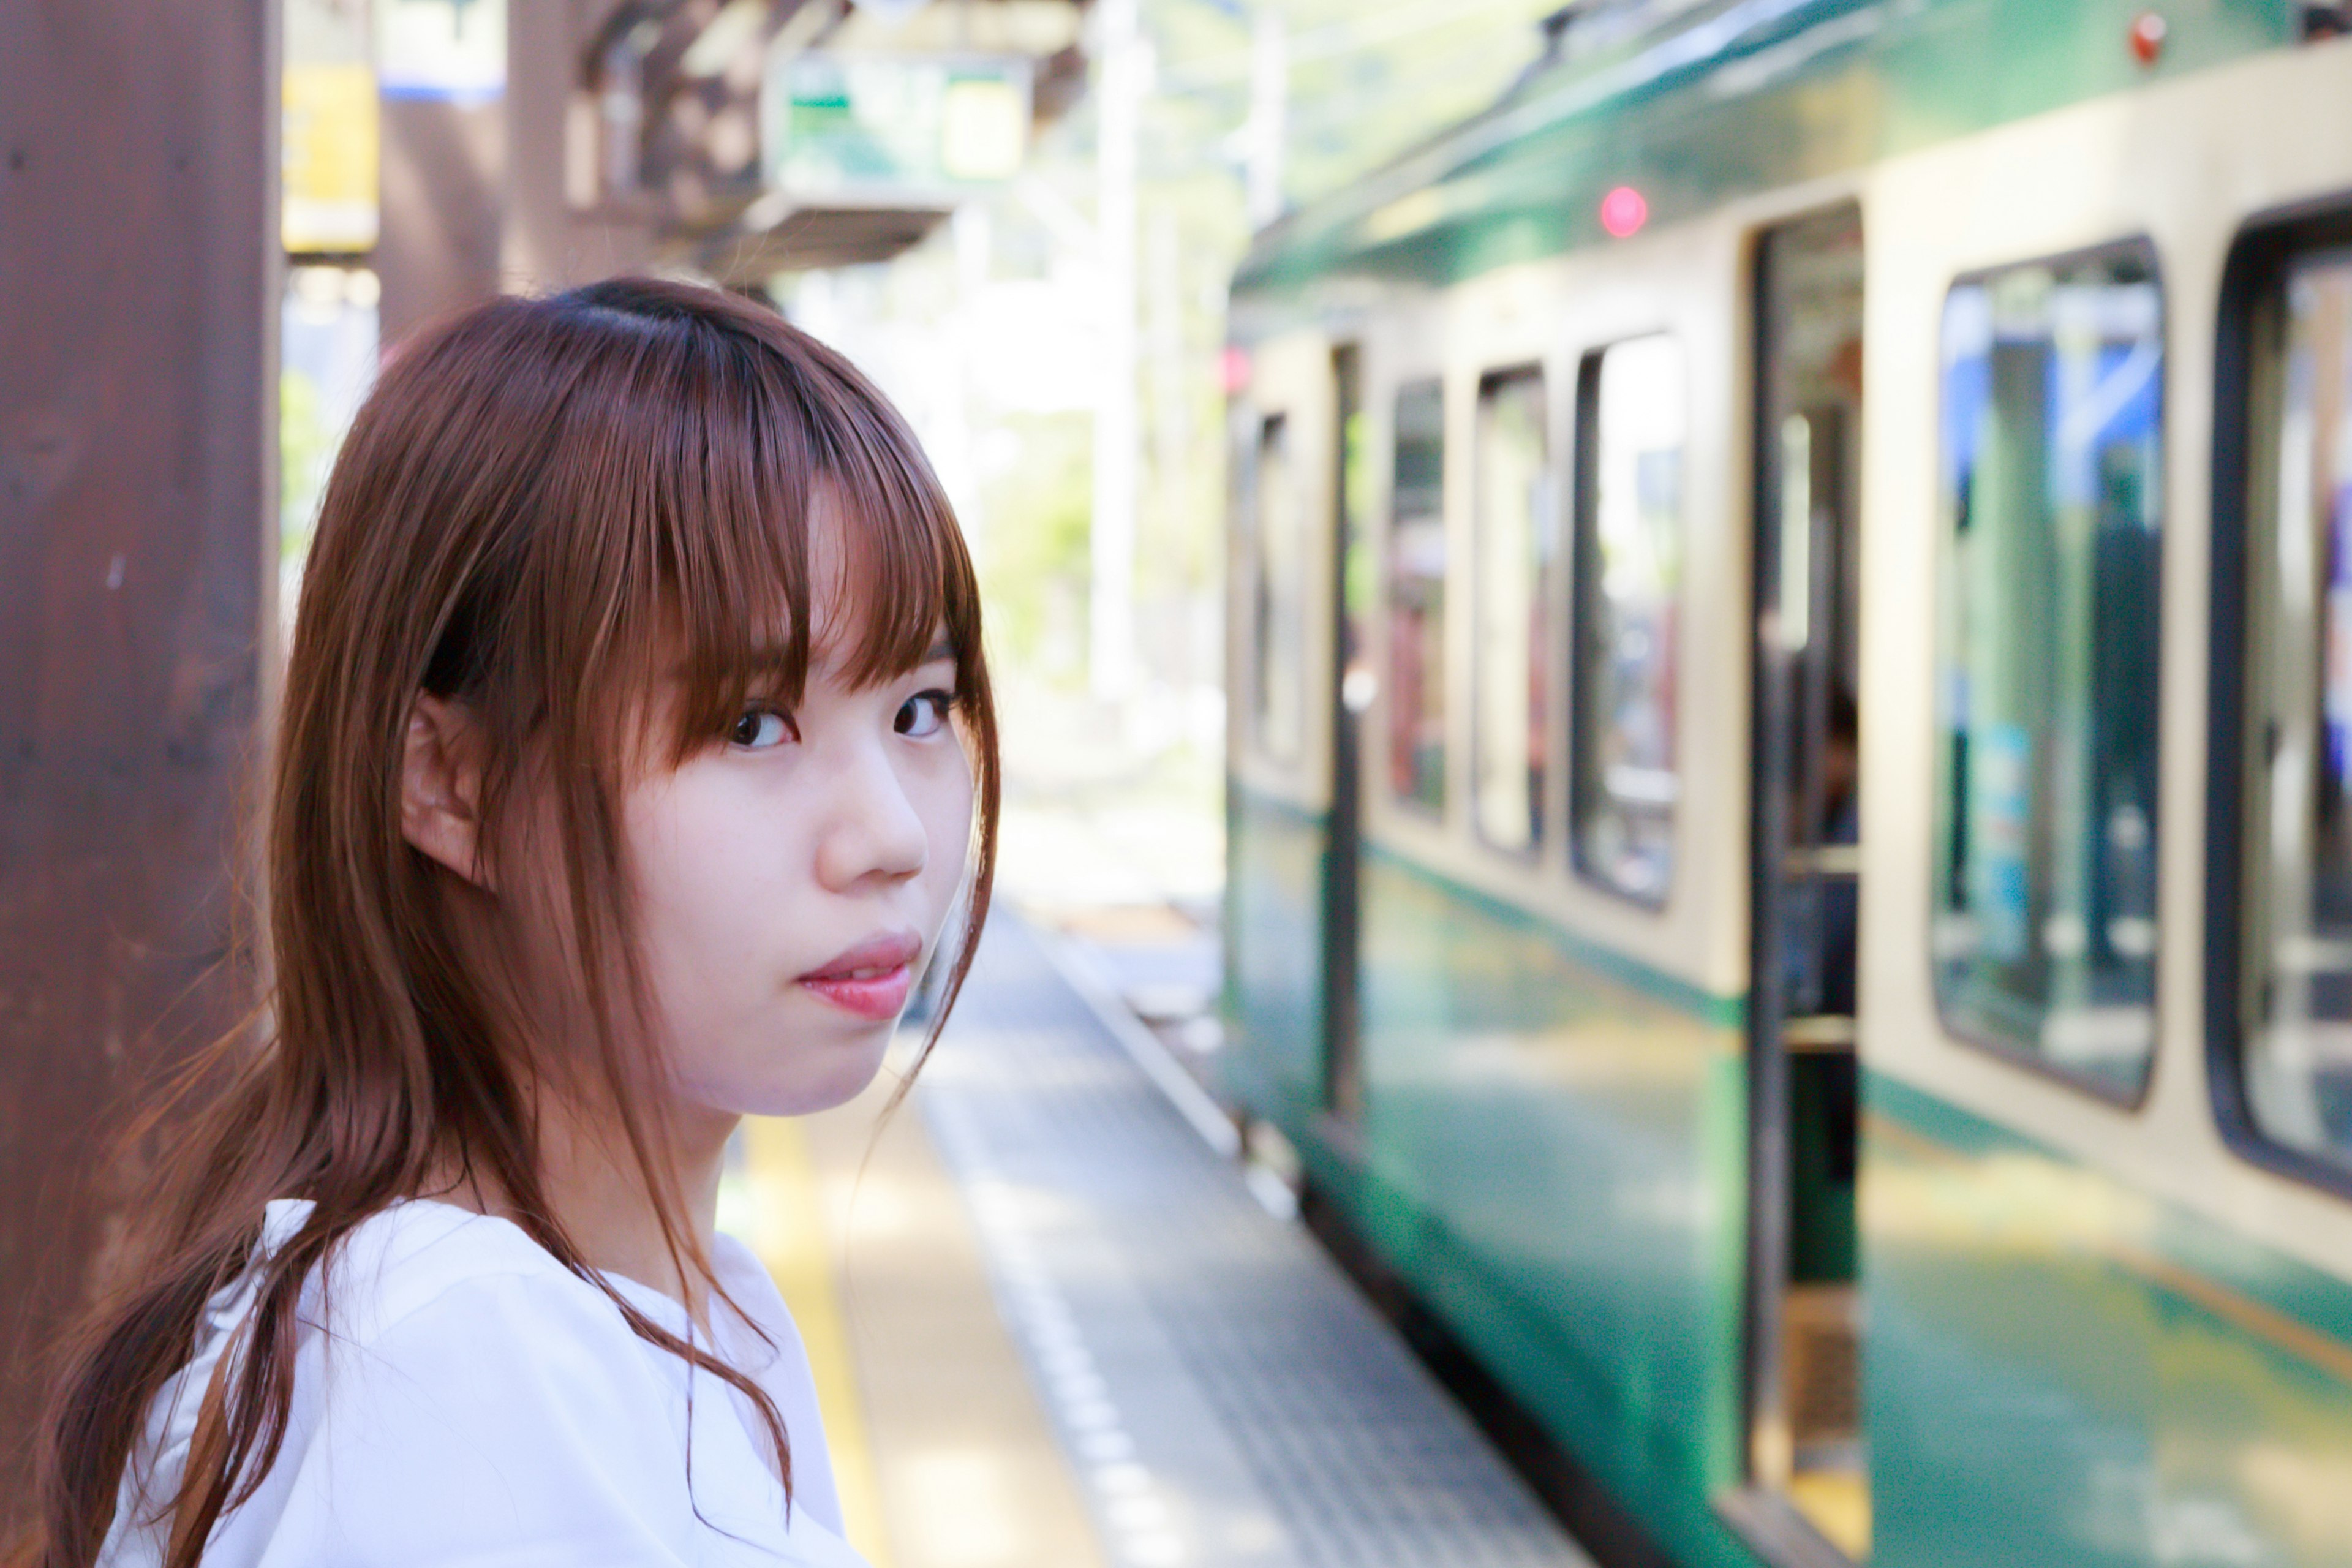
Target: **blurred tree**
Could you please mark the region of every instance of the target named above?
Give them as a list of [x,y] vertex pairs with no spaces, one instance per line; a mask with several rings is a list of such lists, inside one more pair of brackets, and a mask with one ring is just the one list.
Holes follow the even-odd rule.
[[1259,19],[1270,12],[1281,24],[1287,106],[1283,117],[1283,192],[1291,205],[1311,201],[1390,162],[1433,133],[1489,106],[1540,52],[1538,24],[1560,0],[1392,0],[1369,6],[1357,0],[1274,0],[1255,6],[1234,0],[1146,0],[1145,21],[1159,47],[1160,68],[1149,121],[1161,131],[1157,145],[1165,172],[1208,158],[1232,167],[1238,199],[1238,164],[1247,156],[1255,41]]
[[1083,414],[1012,415],[1001,427],[1013,440],[1013,461],[982,481],[981,497],[988,525],[980,542],[979,566],[991,618],[992,653],[1056,685],[1073,685],[1084,679],[1086,649],[1085,601],[1088,577],[1091,490],[1090,420]]
[[[1181,710],[1182,719],[1125,728],[1134,745],[1216,744],[1215,692],[1222,684],[1226,393],[1222,378],[1228,281],[1252,241],[1244,175],[1254,150],[1263,160],[1267,92],[1283,93],[1281,194],[1293,205],[1344,185],[1496,100],[1541,51],[1537,19],[1559,0],[1140,0],[1140,23],[1151,58],[1142,77],[1135,289],[1140,478],[1134,554],[1134,621],[1140,707]],[[1088,447],[1109,299],[1097,225],[1097,102],[1091,99],[1040,132],[1023,173],[887,267],[777,280],[793,318],[848,349],[904,403],[969,515],[1004,671],[1078,698],[1086,675],[1092,462]],[[1279,33],[1278,72],[1267,70],[1268,33]]]
[[326,465],[337,444],[337,433],[330,428],[320,387],[311,376],[299,369],[281,370],[278,389],[280,407],[279,447],[281,479],[280,516],[289,522],[281,531],[281,553],[299,554],[309,541],[308,521],[317,503]]

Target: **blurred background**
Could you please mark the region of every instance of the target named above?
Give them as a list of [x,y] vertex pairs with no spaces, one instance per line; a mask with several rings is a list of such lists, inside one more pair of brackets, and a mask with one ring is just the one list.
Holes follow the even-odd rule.
[[725,0],[536,7],[528,0],[285,0],[283,240],[289,260],[280,334],[282,604],[289,604],[312,514],[341,431],[381,354],[425,319],[499,288],[546,288],[625,266],[677,271],[761,296],[872,374],[916,425],[970,532],[985,581],[1008,754],[1007,892],[1039,911],[1158,904],[1204,920],[1220,893],[1227,285],[1255,230],[1487,103],[1535,58],[1541,0]]
[[982,574],[1007,769],[998,908],[951,1025],[894,1120],[931,997],[865,1098],[824,1116],[746,1122],[719,1207],[774,1272],[811,1350],[851,1539],[876,1568],[2337,1568],[2352,1560],[2352,0],[0,0],[0,1547],[15,1523],[52,1331],[110,1278],[153,1185],[150,1147],[111,1143],[126,1106],[196,1043],[256,1017],[254,786],[322,486],[371,379],[430,322],[490,297],[650,271],[734,289],[846,353],[906,411],[953,500]]
[[1493,101],[1538,55],[1544,0],[712,0],[538,7],[524,0],[285,0],[282,215],[287,267],[280,331],[281,605],[289,614],[308,532],[340,433],[381,355],[433,316],[499,289],[548,289],[626,267],[675,272],[757,295],[866,368],[913,422],[963,519],[983,574],[1008,758],[1003,892],[1018,906],[1101,949],[1125,984],[1193,1044],[1213,1043],[1217,913],[1223,880],[1224,407],[1239,371],[1227,347],[1227,287],[1254,232]]

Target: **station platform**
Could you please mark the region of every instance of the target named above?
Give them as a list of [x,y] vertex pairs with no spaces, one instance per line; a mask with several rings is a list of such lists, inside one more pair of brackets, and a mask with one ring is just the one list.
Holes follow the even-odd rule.
[[749,1125],[722,1194],[721,1220],[769,1260],[810,1344],[852,1539],[878,1568],[1582,1568],[1589,1562],[1305,1229],[1260,1201],[1203,1101],[1185,1105],[1185,1081],[1055,963],[1041,937],[1010,916],[992,921],[961,1005],[905,1103],[876,1130],[902,1060],[861,1100],[824,1116]]

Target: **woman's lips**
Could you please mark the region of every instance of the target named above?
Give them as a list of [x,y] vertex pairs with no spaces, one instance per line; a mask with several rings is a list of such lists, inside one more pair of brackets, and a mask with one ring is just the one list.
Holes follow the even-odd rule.
[[911,966],[903,963],[872,978],[833,978],[803,977],[798,984],[851,1014],[879,1022],[895,1017],[903,1010],[912,985]]
[[919,940],[908,932],[891,932],[862,942],[799,978],[797,984],[848,1013],[869,1020],[883,1021],[896,1017],[905,1007],[913,981],[912,963],[921,952]]

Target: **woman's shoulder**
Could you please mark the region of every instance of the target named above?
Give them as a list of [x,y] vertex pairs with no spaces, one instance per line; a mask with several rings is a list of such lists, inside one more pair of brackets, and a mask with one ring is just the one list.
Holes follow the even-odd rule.
[[373,1215],[351,1231],[328,1269],[319,1319],[325,1402],[343,1419],[362,1409],[366,1425],[391,1423],[515,1437],[551,1425],[609,1440],[625,1434],[632,1447],[651,1437],[682,1438],[667,1356],[638,1337],[610,1292],[570,1269],[511,1222],[431,1202],[411,1200]]
[[[407,1564],[456,1560],[484,1541],[515,1546],[517,1563],[586,1560],[537,1551],[534,1542],[588,1547],[598,1531],[646,1547],[642,1561],[667,1561],[654,1544],[688,1538],[695,1513],[679,1461],[686,1424],[668,1382],[610,1298],[507,1222],[434,1202],[394,1204],[347,1230],[323,1272],[307,1283],[287,1425],[274,1460],[205,1556],[233,1565],[331,1560]],[[141,1462],[124,1476],[125,1510],[101,1562],[129,1564],[160,1562],[161,1537],[138,1521],[175,1489],[190,1451],[200,1397],[224,1357],[236,1355],[252,1304],[248,1281],[214,1302],[195,1357],[159,1395]],[[270,1204],[257,1250],[265,1256],[285,1243],[310,1215],[307,1202]],[[421,1497],[449,1506],[420,1511]],[[382,1551],[346,1550],[364,1539]]]
[[[366,1347],[397,1336],[421,1317],[465,1316],[489,1296],[525,1297],[541,1305],[570,1306],[544,1326],[602,1331],[634,1339],[609,1296],[594,1283],[572,1270],[511,1221],[431,1200],[400,1201],[362,1219],[346,1234],[326,1270],[318,1301],[320,1324],[339,1342]],[[499,1314],[480,1318],[484,1330],[499,1327]]]
[[466,1447],[492,1442],[512,1448],[536,1447],[557,1428],[596,1447],[618,1444],[649,1460],[683,1438],[689,1411],[680,1401],[684,1363],[639,1337],[606,1288],[571,1270],[511,1222],[428,1201],[410,1201],[373,1215],[349,1232],[310,1299],[316,1387],[328,1425],[467,1435]]

